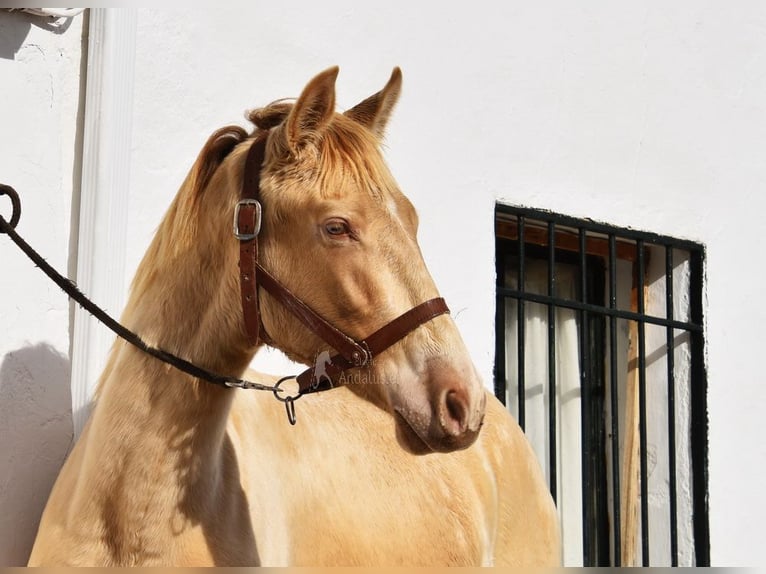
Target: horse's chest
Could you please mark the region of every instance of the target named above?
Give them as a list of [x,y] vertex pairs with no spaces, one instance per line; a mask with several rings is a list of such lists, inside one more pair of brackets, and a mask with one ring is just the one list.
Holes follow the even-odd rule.
[[482,563],[486,554],[485,538],[478,521],[472,512],[466,512],[464,507],[452,507],[448,504],[437,504],[438,497],[434,499],[412,497],[412,490],[382,492],[371,488],[364,497],[358,498],[359,493],[329,492],[324,496],[294,507],[289,522],[289,562],[294,565],[476,565]]

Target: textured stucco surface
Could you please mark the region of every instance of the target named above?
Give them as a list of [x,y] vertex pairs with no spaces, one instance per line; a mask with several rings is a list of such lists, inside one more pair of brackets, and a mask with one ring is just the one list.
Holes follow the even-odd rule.
[[[42,508],[72,438],[70,387],[69,336],[70,307],[67,298],[6,239],[0,236],[0,565],[25,565]],[[18,229],[52,264],[65,273],[70,263],[70,232],[73,188],[76,184],[76,142],[80,85],[82,15],[61,28],[49,28],[39,18],[0,10],[0,181],[13,186],[21,194],[22,216]],[[9,202],[0,197],[1,213],[9,214]]]

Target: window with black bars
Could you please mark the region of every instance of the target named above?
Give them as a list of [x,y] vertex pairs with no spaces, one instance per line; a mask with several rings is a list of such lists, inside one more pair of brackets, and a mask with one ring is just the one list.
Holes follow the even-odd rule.
[[498,205],[496,211],[496,268],[497,274],[495,392],[522,426],[543,467],[561,517],[565,565],[672,565],[709,565],[707,462],[707,381],[704,358],[703,305],[704,247],[694,242],[582,220],[539,210]]

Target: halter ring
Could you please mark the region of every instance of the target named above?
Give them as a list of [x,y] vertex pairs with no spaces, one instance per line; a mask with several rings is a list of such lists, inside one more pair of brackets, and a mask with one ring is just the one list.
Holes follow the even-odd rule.
[[299,391],[297,395],[287,396],[280,396],[280,393],[286,392],[281,387],[282,383],[293,378],[297,380],[297,376],[293,375],[291,376],[287,376],[282,378],[275,383],[273,393],[275,398],[279,401],[284,403],[289,423],[292,425],[296,425],[295,401],[303,395]]

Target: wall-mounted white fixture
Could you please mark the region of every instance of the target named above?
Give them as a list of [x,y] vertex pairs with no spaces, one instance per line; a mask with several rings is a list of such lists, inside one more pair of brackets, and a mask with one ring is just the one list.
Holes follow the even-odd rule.
[[57,18],[72,18],[83,12],[86,8],[22,8],[21,11],[38,16]]
[[84,12],[86,8],[9,8],[9,12],[23,12],[38,17],[45,18],[45,25],[51,29],[64,29],[68,26],[72,19]]

